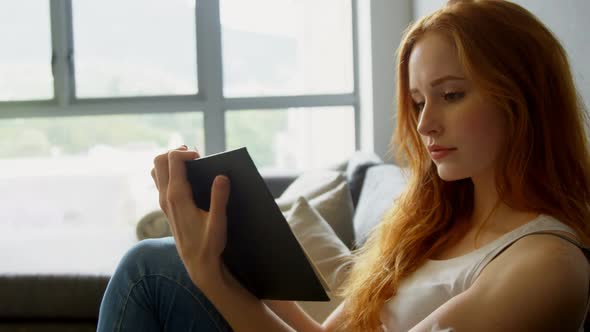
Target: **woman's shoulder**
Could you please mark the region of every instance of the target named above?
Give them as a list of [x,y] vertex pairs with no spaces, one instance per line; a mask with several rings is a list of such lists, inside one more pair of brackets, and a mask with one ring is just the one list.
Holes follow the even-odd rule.
[[580,247],[573,242],[579,243],[579,239],[575,233],[563,230],[553,230],[547,231],[531,232],[516,241],[501,254],[497,259],[501,259],[503,255],[505,262],[529,262],[544,265],[547,263],[556,263],[570,261],[583,265],[588,265],[588,261]]
[[[535,218],[531,219],[527,222],[523,223],[509,231],[505,232],[502,237],[502,246],[506,248],[510,247],[517,243],[526,243],[540,241],[544,241],[538,239],[547,239],[552,237],[557,240],[571,243],[575,247],[580,246],[582,242],[578,233],[571,227],[552,216],[544,214],[538,214]],[[538,235],[548,235],[543,237],[538,237]],[[531,240],[531,238],[535,239],[537,240]]]
[[[508,327],[523,326],[534,326],[539,328],[534,330],[577,330],[585,317],[589,291],[590,277],[590,267],[582,251],[572,243],[560,237],[550,234],[533,234],[534,232],[544,230],[557,230],[568,231],[546,218],[533,219],[534,224],[530,224],[514,231],[507,237],[498,242],[502,247],[507,243],[511,243],[496,258],[488,262],[479,275],[467,289],[437,310],[439,317],[447,322],[454,322],[459,326],[467,321],[465,317],[470,317],[468,322],[479,326],[471,330],[483,330],[493,322]],[[482,307],[495,309],[493,310],[481,310]],[[495,250],[489,254],[495,254]]]
[[[578,267],[572,269],[589,276],[589,271],[590,265],[581,247],[581,242],[577,233],[570,227],[553,217],[546,215],[541,215],[524,227],[520,233],[515,235],[512,243],[495,259],[496,265],[505,267],[517,264],[525,266],[537,265],[542,269],[562,268],[567,269],[571,267]],[[491,261],[490,265],[495,262]]]
[[550,318],[545,316],[559,317],[561,322],[568,321],[571,326],[578,324],[582,321],[585,314],[589,290],[590,272],[587,261],[581,250],[571,243],[558,237],[545,234],[526,236],[516,242],[487,266],[468,291],[482,303],[493,302],[495,307],[509,308],[522,317]]
[[[560,282],[554,284],[554,287],[572,287],[586,299],[590,282],[590,265],[584,253],[579,246],[573,243],[580,243],[577,235],[570,227],[549,216],[542,216],[534,221],[536,222],[555,225],[560,224],[565,226],[557,229],[553,228],[547,232],[546,227],[531,227],[486,266],[476,282],[492,281],[499,275],[508,275],[506,281],[520,285],[538,280],[540,286],[543,282],[547,282],[546,286],[550,286],[551,280]],[[584,293],[579,292],[580,288],[586,289]],[[556,236],[555,233],[563,236]],[[567,237],[570,241],[562,237]]]

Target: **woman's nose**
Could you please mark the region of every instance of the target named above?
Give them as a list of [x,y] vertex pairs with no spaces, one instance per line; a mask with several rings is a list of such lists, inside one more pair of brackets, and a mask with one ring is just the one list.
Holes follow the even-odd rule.
[[436,115],[435,110],[429,104],[425,104],[419,116],[418,121],[417,130],[420,135],[425,136],[439,136],[442,132],[442,126],[440,120]]

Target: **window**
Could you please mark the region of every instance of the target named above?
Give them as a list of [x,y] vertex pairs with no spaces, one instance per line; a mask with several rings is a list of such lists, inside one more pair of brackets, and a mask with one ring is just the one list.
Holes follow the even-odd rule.
[[349,1],[335,0],[312,1],[272,0],[221,0],[221,14],[224,79],[224,94],[229,97],[244,96],[321,94],[337,93],[352,93],[353,85],[351,5]]
[[0,211],[0,227],[12,229],[46,229],[53,226],[102,228],[133,227],[139,218],[159,206],[149,172],[155,155],[183,144],[196,146],[203,155],[246,146],[262,172],[289,172],[328,166],[344,160],[358,147],[358,100],[355,81],[354,0],[255,0],[156,0],[52,1],[22,2],[13,0],[0,3],[0,39],[5,47],[0,57],[0,168],[0,198],[11,203]]
[[60,118],[4,119],[0,121],[0,180],[0,196],[5,203],[0,211],[0,227],[28,230],[44,231],[67,226],[70,230],[79,228],[104,230],[133,226],[144,214],[159,208],[157,192],[150,175],[153,158],[166,149],[184,144],[191,145],[202,151],[203,143],[203,117],[201,112],[183,112],[178,113],[84,116]]
[[76,94],[77,98],[197,94],[196,48],[194,4],[188,1],[128,0],[104,0],[102,1],[80,1],[72,2]]
[[[268,110],[229,111],[226,116],[227,138],[228,148],[237,148],[243,146],[247,146],[261,172],[268,170],[286,169],[301,170],[324,167],[328,165],[335,165],[350,156],[354,151],[354,110],[350,107],[326,107],[324,108],[311,108]],[[260,124],[264,124],[264,130],[260,130]]]
[[0,101],[29,100],[44,100],[53,98],[53,80],[51,70],[51,40],[49,16],[49,3],[44,1],[1,1],[0,6],[0,40],[2,44],[2,52],[0,52]]

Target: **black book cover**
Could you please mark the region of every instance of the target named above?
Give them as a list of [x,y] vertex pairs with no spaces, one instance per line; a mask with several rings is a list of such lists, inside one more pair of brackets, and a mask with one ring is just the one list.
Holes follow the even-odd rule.
[[222,174],[229,177],[231,184],[230,195],[227,208],[227,242],[222,257],[226,266],[241,284],[260,299],[303,301],[330,301],[326,291],[330,291],[325,281],[297,240],[245,147],[187,161],[187,178],[192,188],[194,200],[199,208],[208,211],[210,207],[211,187],[215,177]]

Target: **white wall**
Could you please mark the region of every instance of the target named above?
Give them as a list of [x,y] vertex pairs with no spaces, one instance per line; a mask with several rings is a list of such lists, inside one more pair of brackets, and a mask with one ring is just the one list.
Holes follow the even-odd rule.
[[[579,93],[583,96],[586,106],[590,106],[590,38],[588,35],[590,31],[590,21],[587,16],[590,12],[590,1],[586,0],[514,0],[513,2],[518,4],[526,8],[539,18],[557,37],[565,48],[569,56],[572,69]],[[435,10],[446,3],[446,1],[436,0],[414,0],[413,15],[414,19],[427,14]]]
[[388,160],[387,152],[394,125],[393,117],[395,113],[395,53],[401,40],[401,35],[412,19],[412,0],[358,0],[358,25],[359,87],[361,116],[360,120],[361,132],[361,150],[374,152],[382,158]]

